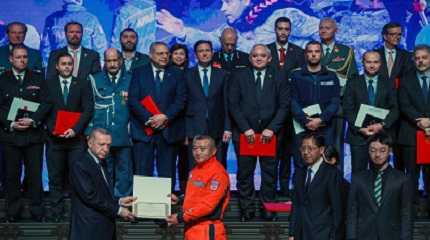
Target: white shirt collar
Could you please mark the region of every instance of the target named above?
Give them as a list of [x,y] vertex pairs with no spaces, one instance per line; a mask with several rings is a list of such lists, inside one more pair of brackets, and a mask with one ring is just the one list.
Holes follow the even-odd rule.
[[335,41],[332,41],[332,42],[328,44],[322,43],[323,49],[324,54],[326,51],[327,46],[330,50],[330,52],[333,51],[334,45],[335,45]]
[[67,45],[67,49],[69,53],[75,52],[75,51],[79,54],[82,50],[82,46],[78,46],[80,47],[77,49],[73,49],[68,46]]
[[396,52],[396,48],[390,49],[387,47],[385,43],[384,44],[384,50],[386,55],[387,55],[391,52],[393,54],[397,53]]
[[320,159],[311,166],[308,167],[309,170],[309,167],[312,171],[313,177],[315,176],[320,167],[323,162],[323,158],[321,156]]
[[64,81],[62,80],[66,80],[68,84],[70,84],[72,80],[72,76],[71,76],[67,78],[65,78],[61,76],[59,76],[60,82],[61,83]]
[[12,66],[12,71],[14,76],[17,77],[19,74],[22,78],[23,80],[25,76],[25,70],[20,73],[18,73]]
[[282,45],[280,45],[276,40],[276,48],[278,52],[279,52],[279,51],[281,47],[285,49],[285,52],[287,52],[288,46],[288,41],[286,44]]
[[[115,82],[119,82],[118,81],[121,75],[121,68],[115,76],[116,77]],[[112,79],[113,75],[109,73],[107,73],[110,80],[112,81]]]
[[100,160],[93,154],[89,148],[87,150],[90,155],[97,164],[100,164]]

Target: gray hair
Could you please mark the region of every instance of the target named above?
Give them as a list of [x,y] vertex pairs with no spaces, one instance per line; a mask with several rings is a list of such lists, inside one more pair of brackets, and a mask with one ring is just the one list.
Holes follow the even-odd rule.
[[251,49],[249,55],[250,53],[250,57],[251,56],[253,52],[254,52],[257,47],[263,47],[270,58],[272,55],[270,49],[266,46],[268,45],[258,43],[258,44],[253,45],[253,47]]

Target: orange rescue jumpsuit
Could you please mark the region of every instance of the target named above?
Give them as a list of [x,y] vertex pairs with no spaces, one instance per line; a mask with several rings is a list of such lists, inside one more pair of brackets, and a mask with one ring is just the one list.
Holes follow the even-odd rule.
[[187,184],[184,201],[182,209],[178,214],[178,218],[179,222],[183,221],[185,224],[185,240],[223,240],[227,239],[226,231],[222,219],[230,198],[230,189],[229,176],[221,163],[214,157],[202,163],[197,165],[191,170]]

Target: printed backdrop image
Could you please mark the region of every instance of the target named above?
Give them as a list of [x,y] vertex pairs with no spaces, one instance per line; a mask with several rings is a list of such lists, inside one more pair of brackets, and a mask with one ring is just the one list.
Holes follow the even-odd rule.
[[[332,17],[338,22],[337,41],[353,47],[358,65],[363,52],[380,46],[382,41],[381,29],[383,25],[390,21],[397,21],[404,27],[402,44],[404,48],[411,50],[417,44],[425,43],[430,45],[430,25],[428,24],[430,0],[155,0],[1,0],[0,5],[0,45],[6,44],[5,27],[8,22],[19,21],[26,23],[28,27],[27,37],[25,43],[29,46],[40,50],[45,65],[50,51],[65,46],[64,25],[70,21],[79,21],[84,27],[83,46],[96,50],[101,56],[107,47],[120,47],[119,36],[121,30],[127,27],[135,28],[139,35],[138,51],[148,53],[150,43],[156,40],[164,41],[170,44],[177,42],[186,44],[191,48],[195,41],[202,39],[212,40],[216,49],[220,47],[219,38],[221,31],[228,25],[238,30],[238,49],[248,52],[254,43],[269,43],[275,41],[274,22],[278,17],[287,16],[292,20],[292,30],[289,41],[302,46],[311,39],[318,39],[318,23],[322,17]],[[230,174],[235,181],[236,163],[232,148],[230,148],[228,166]],[[345,167],[345,175],[348,176],[350,172],[348,163]]]

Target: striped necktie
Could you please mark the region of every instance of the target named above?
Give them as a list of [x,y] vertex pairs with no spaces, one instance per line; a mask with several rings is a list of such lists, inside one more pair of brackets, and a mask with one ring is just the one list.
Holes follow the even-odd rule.
[[374,196],[378,207],[380,207],[382,202],[382,179],[383,171],[378,171],[374,184]]

